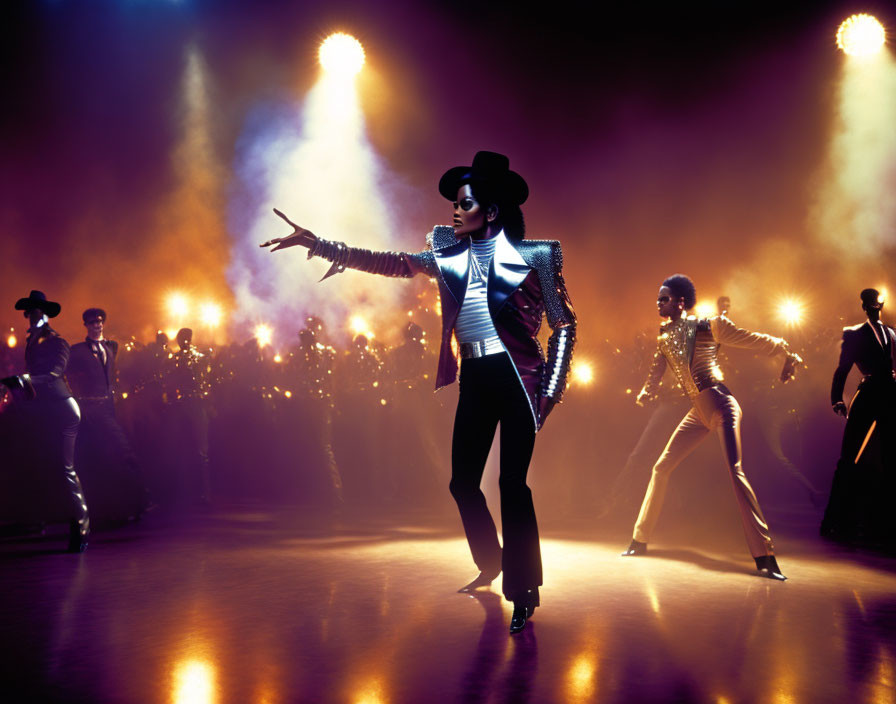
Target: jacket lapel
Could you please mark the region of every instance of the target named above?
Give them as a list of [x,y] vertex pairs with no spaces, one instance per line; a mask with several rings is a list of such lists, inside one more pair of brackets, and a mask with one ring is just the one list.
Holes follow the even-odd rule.
[[502,231],[495,238],[495,251],[488,275],[488,297],[489,311],[494,319],[509,297],[521,285],[532,269],[525,261]]
[[459,307],[462,303],[465,296],[469,271],[469,252],[470,246],[469,239],[465,238],[456,244],[445,248],[433,251],[435,259],[447,288],[456,301]]
[[687,325],[686,330],[686,340],[689,368],[692,363],[694,355],[698,322],[696,318],[690,317],[686,321]]

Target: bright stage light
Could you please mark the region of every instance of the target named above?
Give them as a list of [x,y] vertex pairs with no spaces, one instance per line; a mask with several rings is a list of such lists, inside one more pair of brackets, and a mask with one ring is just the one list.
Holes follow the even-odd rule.
[[882,24],[874,17],[864,13],[852,15],[842,22],[837,31],[836,38],[837,46],[845,53],[851,56],[867,56],[877,53],[883,46],[886,40],[886,33]]
[[257,325],[254,330],[254,336],[259,347],[262,348],[270,344],[271,344],[273,333],[272,327],[263,323]]
[[717,311],[717,307],[715,303],[711,301],[700,301],[695,308],[695,312],[698,318],[707,318],[715,315]]
[[210,328],[215,328],[220,324],[223,314],[221,307],[214,303],[206,303],[201,306],[200,311],[200,320],[202,324]]
[[188,303],[186,298],[183,294],[177,293],[172,293],[167,297],[166,305],[169,313],[176,318],[181,318],[186,315],[188,308]]
[[584,360],[576,360],[572,366],[572,374],[574,383],[581,385],[590,385],[594,380],[594,371],[591,363]]
[[878,299],[881,304],[884,304],[886,301],[888,296],[887,287],[880,286],[876,289],[879,291],[879,295]]
[[363,335],[369,339],[373,339],[375,335],[370,329],[365,319],[359,315],[353,315],[349,322],[349,326],[354,336]]
[[319,49],[319,61],[327,73],[350,77],[355,76],[361,69],[365,60],[365,54],[362,46],[357,39],[345,33],[340,32],[331,35],[324,40]]
[[789,298],[782,300],[778,307],[778,314],[781,320],[786,324],[790,326],[798,325],[802,322],[804,310],[804,304],[796,299]]
[[15,347],[17,343],[17,339],[15,335],[14,334],[10,334],[7,339],[7,345],[10,349]]

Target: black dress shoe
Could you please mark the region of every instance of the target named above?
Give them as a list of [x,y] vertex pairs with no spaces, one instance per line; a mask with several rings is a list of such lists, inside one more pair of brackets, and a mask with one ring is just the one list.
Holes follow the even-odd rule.
[[525,627],[527,621],[535,607],[519,606],[515,606],[513,612],[509,630],[510,634],[515,634],[521,632]]
[[88,542],[89,529],[85,529],[79,521],[73,519],[70,521],[69,532],[69,540],[67,548],[67,552],[72,553],[82,553],[86,550]]
[[768,555],[755,558],[757,568],[761,576],[774,580],[783,581],[787,579],[782,573],[777,563],[774,555]]
[[489,586],[498,575],[500,571],[493,573],[488,573],[482,572],[473,580],[459,589],[458,588],[458,593],[470,593],[479,588]]
[[633,539],[630,545],[620,556],[644,556],[647,552],[647,543],[642,543]]

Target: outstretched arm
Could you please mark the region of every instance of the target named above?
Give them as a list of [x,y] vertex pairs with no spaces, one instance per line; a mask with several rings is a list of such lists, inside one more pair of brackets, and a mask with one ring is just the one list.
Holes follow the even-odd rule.
[[348,246],[341,242],[332,242],[318,237],[308,230],[290,221],[281,211],[274,209],[274,213],[293,228],[293,233],[285,237],[272,239],[259,245],[263,247],[269,247],[273,245],[272,252],[288,247],[301,246],[308,248],[308,258],[317,256],[333,263],[323,279],[349,268],[386,276],[410,278],[419,273],[435,275],[435,261],[431,252],[425,252],[412,254],[403,252],[380,252]]
[[752,332],[738,327],[723,314],[710,319],[711,331],[715,340],[721,344],[764,352],[770,356],[782,355],[786,357],[784,366],[780,375],[781,381],[786,383],[793,377],[796,367],[803,362],[801,357],[791,350],[787,342],[782,338],[772,336],[767,334]]

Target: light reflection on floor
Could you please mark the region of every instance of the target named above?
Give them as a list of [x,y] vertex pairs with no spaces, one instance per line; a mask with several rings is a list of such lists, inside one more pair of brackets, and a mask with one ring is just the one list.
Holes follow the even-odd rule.
[[545,538],[545,583],[541,607],[524,633],[512,638],[506,633],[511,609],[493,590],[466,597],[453,592],[473,574],[465,543],[455,532],[416,526],[329,531],[309,530],[256,512],[220,514],[189,522],[147,524],[98,538],[81,557],[49,553],[55,545],[24,541],[3,543],[0,630],[4,635],[3,681],[36,701],[215,703],[344,702],[355,704],[422,702],[776,702],[842,701],[896,704],[896,560],[829,549],[811,540],[786,544],[781,563],[791,580],[781,584],[755,577],[745,551],[683,549],[656,545],[648,558],[620,558],[620,544]]

